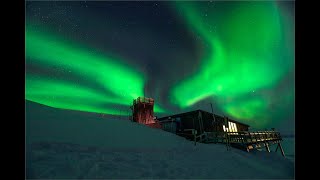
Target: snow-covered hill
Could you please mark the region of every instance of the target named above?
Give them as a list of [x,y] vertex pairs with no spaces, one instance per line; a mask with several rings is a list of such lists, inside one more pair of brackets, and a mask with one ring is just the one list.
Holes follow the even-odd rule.
[[62,178],[66,179],[75,178],[92,179],[96,178],[111,179],[163,179],[199,179],[203,178],[210,179],[276,179],[283,178],[294,179],[294,163],[274,152],[247,152],[236,149],[227,150],[224,144],[202,144],[198,143],[195,147],[192,142],[170,133],[158,129],[154,129],[138,124],[129,121],[103,118],[96,114],[64,110],[51,108],[27,101],[26,106],[26,137],[27,177],[44,179],[53,178]]

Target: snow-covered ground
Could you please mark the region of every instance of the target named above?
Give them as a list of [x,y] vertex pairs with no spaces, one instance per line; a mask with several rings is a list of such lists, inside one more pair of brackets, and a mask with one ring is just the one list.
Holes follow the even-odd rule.
[[106,119],[94,114],[50,108],[33,103],[27,102],[26,107],[26,162],[28,178],[50,179],[67,179],[74,178],[93,179],[97,178],[110,179],[174,179],[272,179],[294,179],[294,163],[275,152],[270,153],[253,151],[249,153],[233,148],[229,152],[223,144],[202,144],[198,143],[195,147],[192,142],[178,136],[158,129],[154,129],[125,120]]

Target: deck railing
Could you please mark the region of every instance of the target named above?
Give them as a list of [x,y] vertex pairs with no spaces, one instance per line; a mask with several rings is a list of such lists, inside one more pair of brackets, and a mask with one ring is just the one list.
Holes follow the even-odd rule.
[[282,138],[279,132],[273,131],[262,131],[250,132],[246,131],[240,132],[205,132],[201,134],[197,134],[197,131],[193,129],[186,129],[182,132],[177,134],[185,137],[188,139],[193,140],[197,142],[213,143],[240,144],[255,144],[269,142],[278,142],[282,140]]
[[282,140],[282,138],[279,132],[273,131],[264,131],[248,132],[244,131],[246,132],[228,132],[226,133],[229,139],[229,142],[232,143],[249,143],[256,142],[269,141]]
[[268,152],[270,152],[269,145],[278,144],[276,151],[279,147],[283,156],[285,156],[283,149],[281,145],[282,138],[280,132],[274,131],[260,131],[250,132],[246,131],[238,132],[203,132],[202,134],[198,134],[196,129],[184,129],[184,131],[176,134],[186,138],[193,141],[195,146],[197,142],[210,143],[222,143],[226,144],[228,151],[230,148],[230,146],[236,147],[241,149],[244,148],[249,152],[252,149],[265,147]]

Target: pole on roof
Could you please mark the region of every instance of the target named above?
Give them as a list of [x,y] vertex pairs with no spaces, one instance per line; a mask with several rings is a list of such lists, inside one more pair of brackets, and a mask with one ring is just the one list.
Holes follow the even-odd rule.
[[215,116],[213,112],[213,107],[211,102],[210,104],[213,117],[214,125],[214,130],[217,131],[216,122]]
[[215,123],[216,121],[213,111],[212,103],[210,103],[211,107],[211,108],[212,113],[213,117]]

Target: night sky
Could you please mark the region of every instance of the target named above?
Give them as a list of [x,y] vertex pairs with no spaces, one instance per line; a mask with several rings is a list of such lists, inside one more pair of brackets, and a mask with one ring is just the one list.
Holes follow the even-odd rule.
[[57,108],[115,115],[127,115],[133,99],[144,95],[155,99],[155,113],[158,117],[197,109],[201,109],[211,112],[210,103],[212,103],[214,113],[246,123],[258,129],[275,127],[286,133],[294,133],[294,63],[295,26],[294,22],[294,2],[290,1],[275,2],[271,1],[206,1],[194,2],[170,1],[158,2],[152,1],[134,2],[86,1],[80,2],[51,2],[27,1],[26,6],[26,100]]

